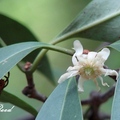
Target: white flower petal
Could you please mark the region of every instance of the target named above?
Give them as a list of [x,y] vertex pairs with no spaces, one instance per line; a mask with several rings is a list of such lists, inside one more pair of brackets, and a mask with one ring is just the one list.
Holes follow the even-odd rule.
[[62,75],[61,76],[58,81],[58,83],[62,83],[64,81],[69,78],[77,75],[78,73],[78,71],[72,71],[68,72]]
[[67,77],[69,78],[80,74],[79,73],[78,71],[71,71],[71,75]]
[[80,77],[78,81],[78,91],[80,92],[84,92],[83,85],[83,84],[85,80],[84,78]]
[[114,76],[115,74],[117,80],[118,76],[118,73],[114,70],[109,69],[105,69],[106,71],[105,76],[109,75]]
[[100,75],[99,78],[100,79],[103,86],[105,86],[109,87],[109,85],[108,84],[103,82],[103,79]]
[[100,52],[99,51],[97,55],[98,59],[101,58],[103,59],[103,62],[105,62],[109,56],[110,54],[110,50],[107,48],[103,48]]
[[83,47],[79,40],[75,40],[73,44],[74,48],[76,52],[74,53],[78,56],[81,55],[83,52]]
[[73,66],[75,67],[69,66],[71,67],[68,67],[67,71],[76,71],[77,69],[77,72],[80,68],[80,66]]
[[84,57],[82,58],[87,59],[88,54],[82,54],[81,57]]
[[73,65],[79,65],[79,61],[76,55],[74,54],[72,58],[72,61]]
[[68,72],[62,75],[61,76],[58,81],[58,83],[62,83],[64,81],[69,77],[67,76],[71,76],[69,75],[72,73]]
[[87,56],[86,56],[82,54],[81,56],[74,56],[73,54],[72,61],[74,66],[79,66],[83,64],[83,62],[84,64],[87,59]]
[[83,52],[83,47],[80,42],[79,40],[75,40],[73,44],[75,52],[72,58],[72,61],[73,65],[78,65],[79,63],[79,56],[81,56]]
[[92,62],[93,60],[93,63],[97,54],[97,52],[90,52],[89,51],[88,56],[87,58],[89,62]]

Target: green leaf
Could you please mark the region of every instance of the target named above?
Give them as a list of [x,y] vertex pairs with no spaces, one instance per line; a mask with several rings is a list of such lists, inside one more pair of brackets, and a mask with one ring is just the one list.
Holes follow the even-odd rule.
[[64,31],[57,37],[55,41],[59,41],[59,42],[65,39],[72,37],[80,37],[92,39],[96,40],[105,41],[113,42],[119,39],[120,37],[120,3],[119,5],[120,1],[118,0],[93,0],[92,2],[88,4],[82,12],[80,12],[80,13]]
[[[7,45],[9,45],[22,42],[37,41],[38,41],[36,37],[32,34],[32,32],[23,25],[16,21],[4,15],[0,14],[0,36],[4,41]],[[41,64],[39,66],[41,67],[38,67],[38,70],[42,73],[49,79],[54,80],[54,77],[52,72],[51,67],[49,63],[49,61],[46,55],[42,58]],[[33,52],[30,55],[26,56],[23,60],[24,62],[28,61],[32,63],[36,57],[37,55],[40,51],[41,50],[37,50]],[[47,68],[47,69],[44,68],[48,67]]]
[[38,115],[37,116],[36,120],[83,120],[82,115],[81,105],[78,94],[77,87],[75,79],[71,78],[72,79],[67,80],[64,82],[58,85],[57,87],[49,97],[46,102],[45,102]]
[[0,74],[0,78],[1,78],[13,67],[22,59],[28,54],[34,50],[40,47],[40,46],[39,42],[28,42],[24,43],[16,44],[1,48],[0,51],[0,57],[1,55],[0,60],[0,72],[1,70]]
[[20,43],[8,46],[1,48],[0,49],[0,72],[1,70],[0,74],[0,78],[1,78],[13,67],[22,59],[27,55],[34,50],[38,48],[44,48],[53,50],[68,54],[71,54],[71,52],[67,51],[67,49],[62,48],[57,46],[57,47],[53,45],[48,44],[40,42],[23,42],[25,43]]
[[120,39],[119,41],[112,43],[114,44],[112,44],[108,46],[120,52]]
[[36,116],[38,112],[30,105],[22,100],[16,96],[8,92],[3,90],[1,94],[0,95],[0,101],[3,102],[8,102],[16,106],[17,106],[22,109],[32,114],[32,115]]
[[116,85],[115,92],[113,100],[112,109],[111,116],[111,120],[120,120],[120,111],[119,113],[120,109],[120,103],[119,105],[120,101],[120,72],[119,75]]

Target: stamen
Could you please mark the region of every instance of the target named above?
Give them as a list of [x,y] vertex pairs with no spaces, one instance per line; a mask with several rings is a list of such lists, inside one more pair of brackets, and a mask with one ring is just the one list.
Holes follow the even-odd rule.
[[106,83],[104,83],[102,77],[99,76],[99,80],[100,79],[103,86],[105,86],[109,87],[110,86]]

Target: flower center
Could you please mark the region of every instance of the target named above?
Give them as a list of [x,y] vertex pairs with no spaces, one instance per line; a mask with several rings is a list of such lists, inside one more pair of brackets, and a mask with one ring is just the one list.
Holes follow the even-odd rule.
[[82,77],[86,79],[94,79],[98,77],[101,73],[99,69],[97,67],[89,66],[82,66],[84,67],[80,68],[79,72],[81,76]]
[[90,75],[94,74],[94,69],[90,67],[86,67],[85,69],[84,67],[84,71],[87,76],[92,76]]

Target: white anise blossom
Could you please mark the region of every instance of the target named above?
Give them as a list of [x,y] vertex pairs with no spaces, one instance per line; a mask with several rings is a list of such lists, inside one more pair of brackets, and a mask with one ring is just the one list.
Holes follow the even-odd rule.
[[60,77],[58,81],[58,83],[60,83],[69,78],[75,76],[79,75],[78,84],[78,91],[82,92],[84,91],[83,86],[84,81],[89,80],[93,80],[98,87],[98,83],[96,79],[98,78],[100,79],[103,86],[108,86],[109,88],[109,85],[108,84],[103,82],[103,77],[102,79],[101,75],[108,76],[106,75],[116,76],[116,78],[118,77],[118,73],[114,70],[104,68],[104,63],[108,58],[110,54],[110,50],[108,48],[104,48],[99,52],[88,52],[88,54],[83,54],[83,47],[80,42],[81,41],[78,40],[74,41],[74,48],[75,52],[72,58],[72,60],[73,66],[68,67],[67,72]]

